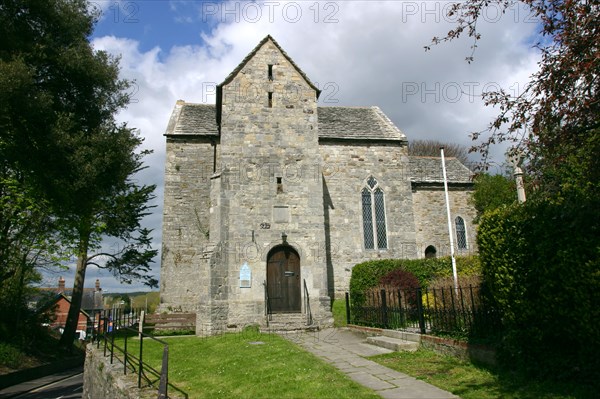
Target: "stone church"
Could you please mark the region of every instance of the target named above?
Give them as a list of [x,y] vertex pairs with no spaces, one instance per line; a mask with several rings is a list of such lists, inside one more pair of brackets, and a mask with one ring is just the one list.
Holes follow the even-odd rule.
[[[166,154],[161,277],[161,310],[197,313],[197,334],[204,335],[238,329],[250,324],[272,325],[281,317],[289,324],[315,323],[323,326],[331,323],[330,301],[347,291],[353,265],[367,260],[391,258],[414,258],[449,255],[449,241],[441,158],[407,156],[407,138],[378,107],[322,107],[317,104],[320,91],[272,37],[267,35],[217,87],[216,105],[195,104],[177,101],[166,130]],[[446,163],[455,248],[459,251],[472,251],[475,244],[474,210],[468,201],[472,187],[470,171],[456,159],[447,158]]]

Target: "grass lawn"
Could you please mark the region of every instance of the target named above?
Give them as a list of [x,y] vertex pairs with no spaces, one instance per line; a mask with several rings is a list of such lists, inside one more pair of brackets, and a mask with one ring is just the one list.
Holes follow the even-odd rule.
[[346,306],[345,299],[335,299],[332,306],[332,313],[334,320],[334,327],[345,327],[347,324]]
[[494,399],[498,398],[507,399],[572,399],[597,398],[598,392],[592,388],[574,384],[560,383],[552,381],[533,381],[509,372],[503,372],[484,367],[480,367],[451,356],[444,356],[428,350],[421,349],[414,353],[402,352],[376,356],[369,359],[382,365],[412,376],[455,394],[464,399]]
[[[169,344],[169,382],[189,394],[189,398],[362,398],[380,398],[375,392],[354,382],[338,370],[288,341],[274,334],[262,334],[253,331],[207,338],[195,337],[182,337],[164,338]],[[160,369],[162,347],[149,340],[144,340],[144,358],[154,367]]]

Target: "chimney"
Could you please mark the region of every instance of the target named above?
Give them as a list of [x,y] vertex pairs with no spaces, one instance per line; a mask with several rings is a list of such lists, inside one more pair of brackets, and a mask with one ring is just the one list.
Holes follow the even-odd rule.
[[101,291],[100,284],[100,283],[99,279],[96,279],[95,284],[95,291]]
[[65,280],[62,276],[60,277],[59,278],[58,285],[58,289],[59,293],[66,291],[65,290]]

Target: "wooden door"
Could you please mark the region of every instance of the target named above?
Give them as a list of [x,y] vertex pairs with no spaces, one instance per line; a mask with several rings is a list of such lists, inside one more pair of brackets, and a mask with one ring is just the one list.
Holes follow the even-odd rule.
[[267,291],[270,303],[271,311],[275,313],[292,312],[301,312],[301,289],[300,266],[300,260],[298,254],[289,246],[287,247],[274,248],[269,255],[267,261]]

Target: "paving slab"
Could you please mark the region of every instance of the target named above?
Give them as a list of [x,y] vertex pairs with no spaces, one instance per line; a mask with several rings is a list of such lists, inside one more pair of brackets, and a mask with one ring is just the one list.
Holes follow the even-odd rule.
[[454,399],[459,397],[450,393],[407,375],[388,368],[364,358],[371,356],[394,352],[391,350],[367,344],[364,337],[348,329],[336,329],[332,328],[314,332],[303,332],[296,334],[287,334],[283,336],[296,343],[315,355],[322,358],[346,374],[355,381],[375,391],[382,397],[388,399]]

